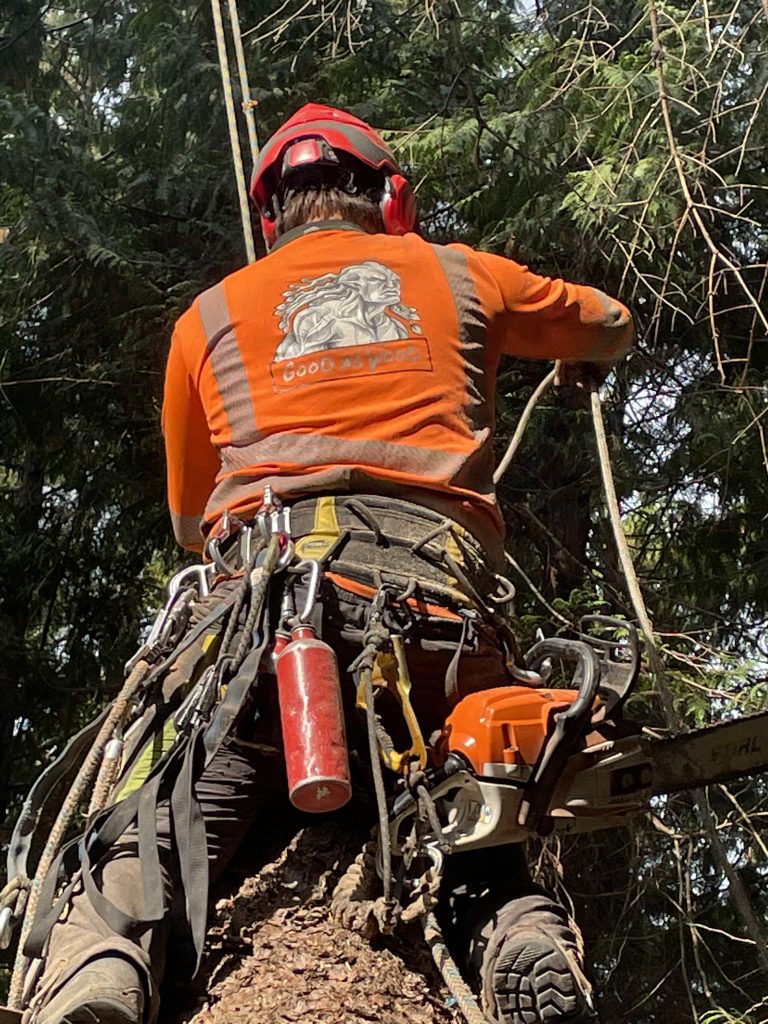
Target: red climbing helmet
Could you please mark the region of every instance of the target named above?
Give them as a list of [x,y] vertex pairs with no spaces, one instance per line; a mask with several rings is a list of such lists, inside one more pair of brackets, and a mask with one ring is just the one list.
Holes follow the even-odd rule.
[[276,210],[274,199],[281,182],[287,174],[299,168],[328,167],[339,163],[340,153],[374,172],[381,172],[383,181],[382,188],[381,209],[385,230],[389,234],[399,235],[413,230],[416,223],[416,209],[415,198],[410,184],[402,174],[392,152],[376,132],[362,120],[342,110],[320,104],[306,104],[276,131],[261,151],[251,177],[250,196],[259,212],[265,241],[270,249],[276,239]]

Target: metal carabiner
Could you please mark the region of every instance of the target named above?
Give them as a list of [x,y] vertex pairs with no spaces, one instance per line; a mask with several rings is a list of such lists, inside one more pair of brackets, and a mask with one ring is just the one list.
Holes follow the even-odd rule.
[[163,638],[172,622],[173,613],[181,602],[188,603],[191,598],[190,588],[177,588],[171,593],[164,607],[160,612],[154,622],[146,641],[146,647],[151,648]]
[[232,567],[225,562],[220,551],[220,544],[231,537],[233,533],[246,527],[245,522],[234,515],[226,508],[222,515],[221,521],[216,531],[209,536],[204,545],[204,555],[208,556],[219,572],[225,575],[232,575]]
[[307,584],[307,595],[302,608],[296,618],[299,623],[308,623],[318,599],[322,576],[322,567],[319,561],[311,559],[301,561],[288,570],[293,574],[309,574],[309,580]]
[[295,550],[294,542],[286,535],[280,535],[282,540],[284,540],[284,545],[275,567],[275,571],[281,571],[287,569],[294,558]]
[[433,869],[437,875],[442,875],[444,866],[445,856],[445,852],[436,846],[428,845],[424,851],[431,861]]
[[256,522],[264,540],[267,541],[275,534],[289,538],[291,534],[291,507],[286,508],[268,484],[264,491],[261,507],[256,514]]
[[205,553],[211,560],[211,564],[213,564],[219,572],[225,575],[231,575],[232,569],[224,560],[220,552],[219,545],[221,540],[227,538],[209,537],[205,545]]
[[[191,601],[192,593],[192,587],[183,588],[179,586],[170,593],[165,605],[157,614],[146,638],[134,655],[125,663],[124,670],[125,674],[129,675],[141,660],[161,650],[169,642],[178,623],[174,620],[174,616],[179,606],[187,607]],[[177,574],[174,580],[178,578],[181,574]],[[190,567],[196,569],[199,567]]]
[[188,577],[193,577],[197,586],[199,598],[206,598],[210,592],[210,578],[213,563],[201,563],[189,566],[181,570],[172,577],[168,585],[169,598],[173,599]]

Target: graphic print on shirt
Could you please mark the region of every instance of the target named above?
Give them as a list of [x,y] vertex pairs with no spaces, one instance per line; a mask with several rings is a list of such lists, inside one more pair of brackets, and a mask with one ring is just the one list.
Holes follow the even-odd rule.
[[401,278],[391,269],[375,261],[369,260],[348,266],[337,272],[292,284],[283,294],[284,301],[275,309],[283,339],[277,347],[272,364],[272,377],[277,390],[291,389],[318,381],[404,370],[432,370],[428,341],[424,336],[417,310],[401,303]]

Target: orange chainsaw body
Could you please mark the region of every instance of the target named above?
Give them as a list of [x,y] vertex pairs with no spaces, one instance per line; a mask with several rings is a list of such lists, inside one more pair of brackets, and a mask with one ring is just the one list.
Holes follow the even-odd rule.
[[463,755],[479,776],[494,774],[492,766],[534,766],[553,726],[553,716],[567,709],[579,697],[576,689],[536,689],[516,684],[482,691],[463,697],[446,721],[445,736],[448,750]]

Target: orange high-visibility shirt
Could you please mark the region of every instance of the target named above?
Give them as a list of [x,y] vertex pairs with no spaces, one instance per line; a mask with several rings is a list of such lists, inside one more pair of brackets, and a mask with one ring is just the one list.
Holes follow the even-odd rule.
[[494,394],[498,363],[503,354],[533,359],[612,362],[632,344],[633,330],[627,309],[598,290],[536,275],[513,261],[461,245],[435,246],[413,233],[400,237],[369,233],[338,221],[310,225],[285,235],[267,257],[232,274],[198,297],[176,325],[167,366],[163,418],[167,454],[169,503],[176,537],[181,545],[196,551],[227,509],[246,520],[258,509],[266,484],[282,499],[333,493],[390,494],[431,507],[467,526],[488,547],[498,549],[504,532],[493,485]]

